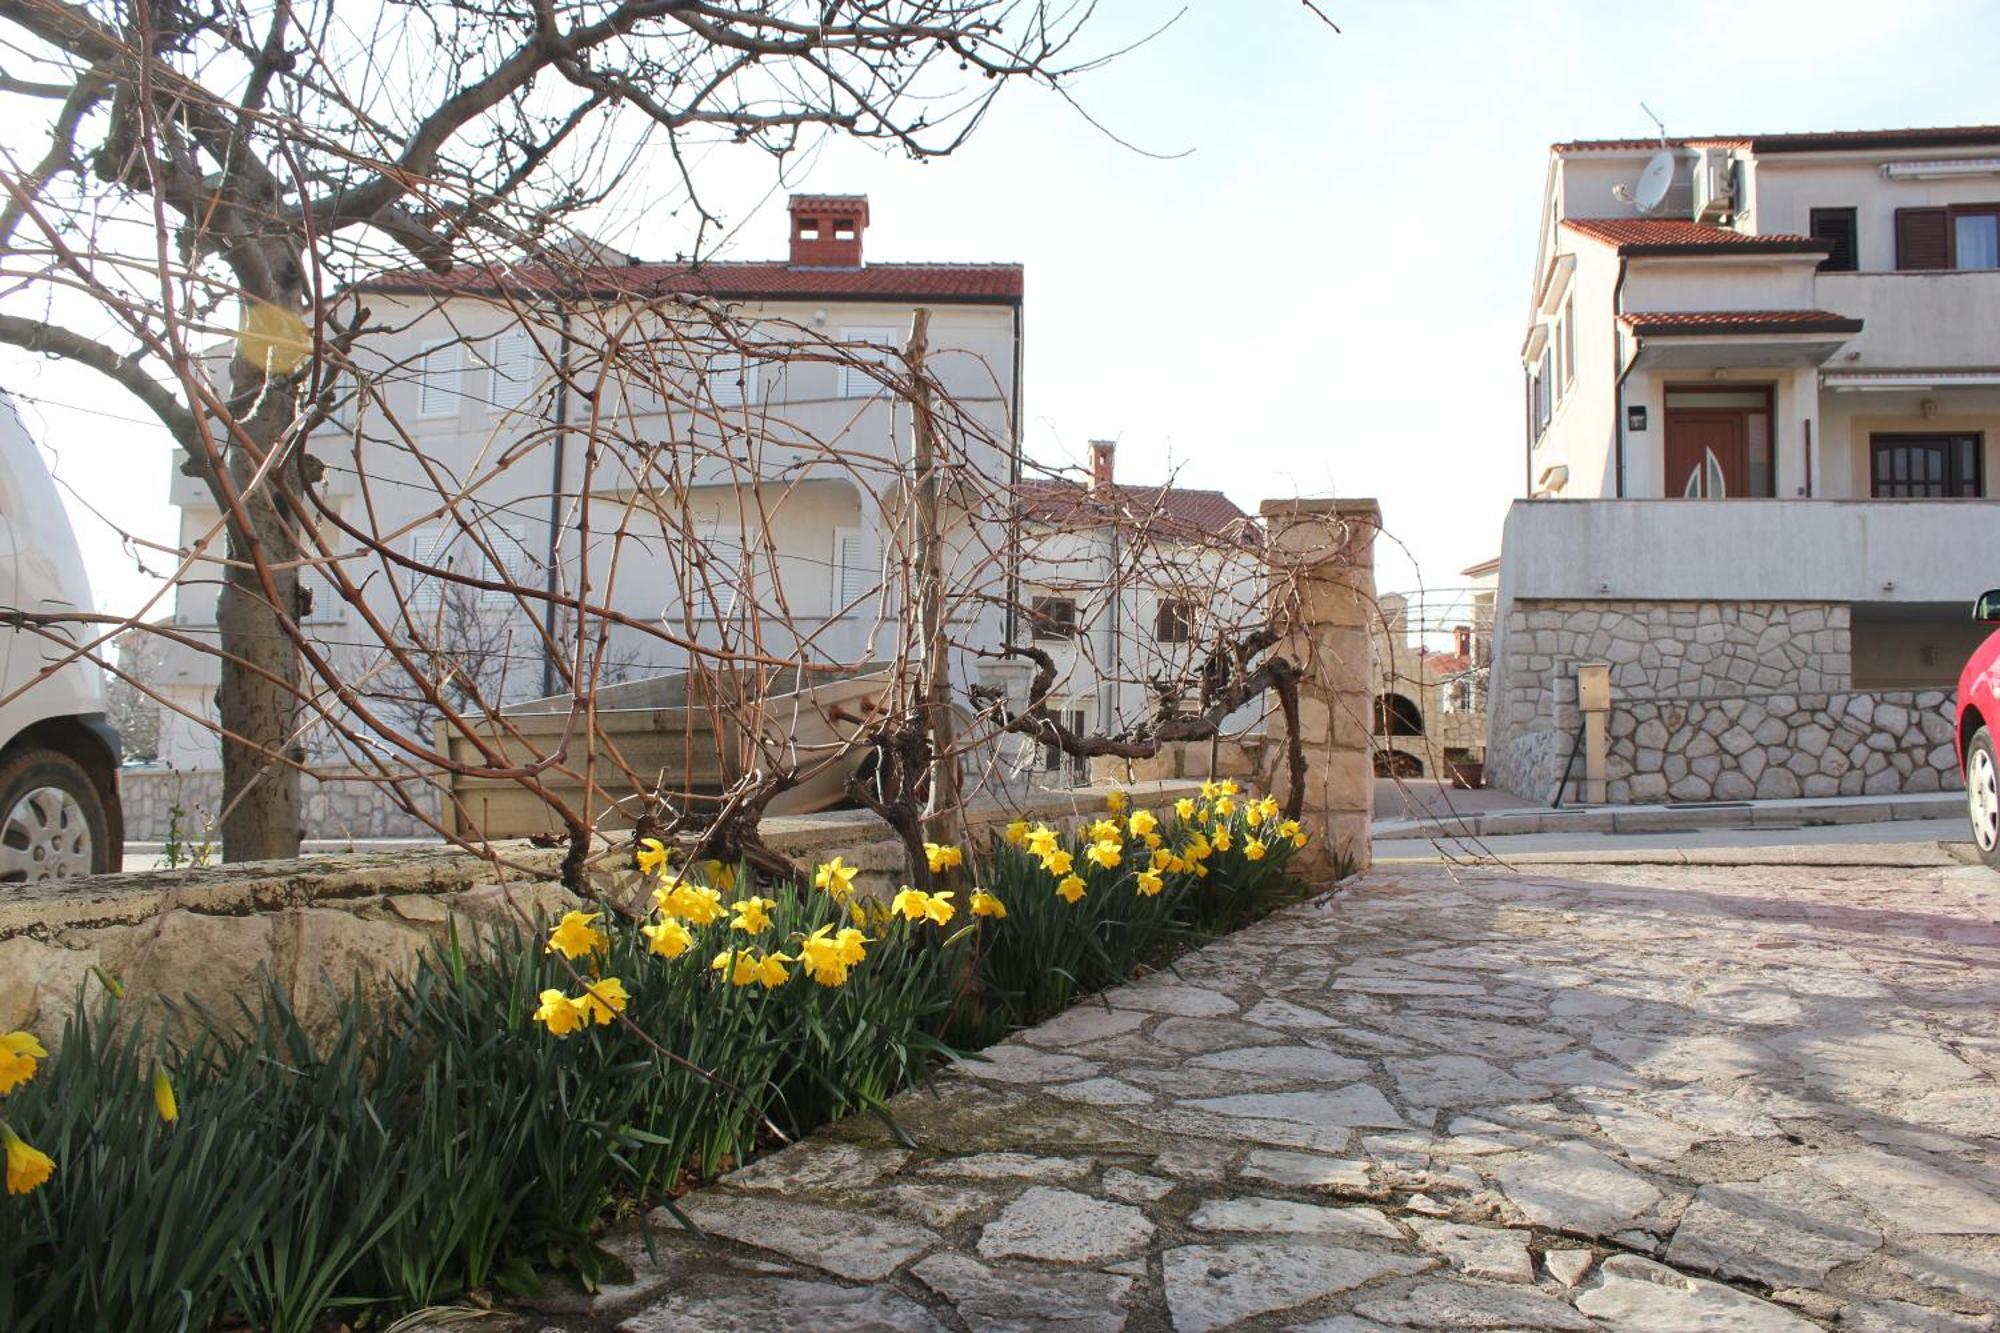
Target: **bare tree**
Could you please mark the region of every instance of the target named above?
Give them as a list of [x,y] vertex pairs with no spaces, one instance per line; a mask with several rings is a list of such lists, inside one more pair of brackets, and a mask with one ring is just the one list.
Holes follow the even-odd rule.
[[[920,157],[950,152],[965,140],[1006,82],[1058,83],[1079,66],[1064,55],[1090,6],[1052,8],[1025,0],[899,0],[856,6],[783,1],[622,0],[609,4],[437,8],[394,0],[362,10],[229,0],[200,9],[166,0],[0,0],[11,61],[3,93],[20,123],[42,118],[49,130],[41,153],[8,161],[0,210],[0,259],[12,300],[0,316],[0,341],[92,367],[140,400],[165,425],[222,514],[223,584],[218,612],[225,855],[232,860],[297,854],[306,715],[326,697],[355,706],[338,664],[302,627],[312,610],[301,572],[332,558],[319,531],[324,463],[305,447],[370,316],[339,293],[370,276],[415,265],[439,275],[512,263],[562,237],[566,219],[615,195],[631,174],[671,162],[678,184],[638,192],[688,205],[690,253],[702,254],[718,223],[695,192],[690,159],[709,143],[750,144],[782,156],[816,130],[876,140]],[[583,599],[551,594],[546,601],[581,624]],[[352,582],[325,568],[334,596],[359,598]],[[226,368],[211,374],[217,343],[227,346]]]

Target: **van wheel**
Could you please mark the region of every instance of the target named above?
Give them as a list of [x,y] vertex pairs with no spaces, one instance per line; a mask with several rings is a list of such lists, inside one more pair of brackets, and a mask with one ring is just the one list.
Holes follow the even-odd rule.
[[1983,725],[1973,735],[1966,755],[1967,804],[1974,844],[1987,867],[2000,870],[2000,759],[1996,759],[1995,746],[1991,732]]
[[110,872],[114,867],[105,810],[97,790],[82,767],[67,756],[51,750],[27,750],[0,764],[0,882],[20,883]]

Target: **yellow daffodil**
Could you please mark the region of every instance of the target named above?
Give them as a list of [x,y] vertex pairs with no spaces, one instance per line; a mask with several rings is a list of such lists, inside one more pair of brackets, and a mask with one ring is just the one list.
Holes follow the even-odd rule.
[[1182,857],[1170,854],[1167,862],[1163,869],[1168,873],[1178,874],[1187,872],[1189,865]]
[[656,874],[664,870],[672,853],[659,839],[646,838],[641,841],[633,859],[641,872],[650,875]]
[[606,977],[591,982],[574,1002],[581,1011],[600,1026],[610,1024],[627,1006],[629,996],[621,980],[615,977]]
[[1127,827],[1133,836],[1143,838],[1153,834],[1158,827],[1158,819],[1151,811],[1142,809],[1132,813],[1127,822]]
[[757,960],[754,955],[745,951],[731,950],[719,953],[711,960],[710,969],[727,974],[732,985],[740,987],[753,984],[758,978]]
[[1057,833],[1047,826],[1038,824],[1027,834],[1026,845],[1028,850],[1035,855],[1046,858],[1058,849],[1059,839]]
[[1060,881],[1056,887],[1056,892],[1070,904],[1074,904],[1085,895],[1086,887],[1085,881],[1079,876],[1072,874]]
[[923,920],[927,913],[930,895],[920,890],[905,886],[893,897],[890,906],[891,912],[902,915],[906,920],[913,921]]
[[1059,877],[1069,874],[1073,868],[1073,855],[1066,849],[1058,848],[1045,857],[1043,863],[1044,867],[1051,875]]
[[1193,819],[1195,810],[1195,802],[1190,798],[1179,798],[1174,804],[1176,816],[1183,821],[1189,821]]
[[1230,798],[1226,796],[1217,799],[1214,803],[1214,816],[1219,820],[1230,818],[1235,813],[1236,803]]
[[865,946],[868,937],[860,930],[851,928],[842,928],[834,937],[839,949],[839,957],[842,963],[851,967],[865,960]]
[[1157,850],[1162,846],[1163,838],[1157,833],[1149,833],[1144,836],[1143,841],[1148,850]]
[[1261,806],[1258,802],[1253,801],[1246,804],[1243,808],[1245,823],[1247,827],[1255,829],[1265,821]]
[[1118,822],[1108,819],[1101,819],[1092,823],[1085,832],[1087,840],[1095,842],[1109,841],[1122,844],[1123,830]]
[[1204,834],[1197,831],[1189,841],[1185,850],[1187,858],[1191,861],[1198,862],[1205,860],[1212,854],[1213,850],[1212,846]]
[[732,928],[751,934],[761,933],[771,925],[770,910],[776,906],[775,900],[765,897],[752,897],[731,903],[731,909],[735,914],[731,922]]
[[934,873],[958,867],[963,864],[963,854],[961,849],[954,845],[944,845],[926,842],[924,848],[929,869]]
[[832,925],[823,925],[800,941],[797,958],[799,965],[809,978],[822,986],[835,987],[842,985],[848,978],[848,964],[844,961],[842,948],[838,939],[828,936]]
[[1239,786],[1234,780],[1224,779],[1217,786],[1218,793],[1224,797],[1232,797],[1238,794],[1241,790]]
[[1200,796],[1203,801],[1212,801],[1219,794],[1221,789],[1215,781],[1205,780],[1200,785]]
[[0,1124],[0,1141],[4,1141],[6,1160],[6,1190],[11,1195],[26,1195],[42,1185],[53,1174],[54,1162],[50,1157],[22,1141],[11,1128]]
[[1172,853],[1164,848],[1157,848],[1152,851],[1150,865],[1155,872],[1168,869],[1176,859]]
[[1279,804],[1276,799],[1268,796],[1254,803],[1264,821],[1277,819],[1280,809]]
[[970,908],[974,915],[1003,919],[1007,914],[1006,908],[999,898],[982,890],[975,890],[969,902]]
[[667,958],[676,958],[693,946],[694,940],[692,932],[678,920],[667,918],[658,923],[641,926],[641,932],[648,941],[649,951]]
[[815,872],[813,883],[815,888],[826,892],[837,901],[843,901],[853,892],[853,883],[859,868],[847,866],[841,857],[837,856],[819,865]]
[[1016,819],[1009,822],[1004,828],[1004,836],[1007,843],[1016,847],[1025,847],[1027,843],[1029,827],[1025,820]]
[[1301,830],[1299,822],[1293,819],[1286,819],[1278,824],[1275,831],[1278,838],[1288,840],[1295,838]]
[[720,919],[726,914],[719,892],[715,889],[682,882],[661,906],[662,913],[696,926],[708,925]]
[[789,979],[788,964],[794,961],[791,957],[782,953],[773,952],[764,955],[755,962],[755,980],[767,989],[774,989],[786,983]]
[[48,1053],[34,1035],[26,1031],[18,1030],[0,1035],[0,1094],[5,1094],[32,1079],[36,1071],[38,1060],[47,1058]]
[[1153,871],[1148,870],[1139,872],[1136,877],[1136,888],[1139,893],[1146,896],[1157,896],[1163,889],[1163,879],[1159,874]]
[[539,993],[540,1005],[533,1015],[534,1020],[543,1023],[552,1035],[562,1037],[585,1026],[587,1016],[584,1008],[557,989],[548,989]]
[[178,1111],[177,1100],[168,1075],[163,1067],[156,1067],[152,1080],[152,1092],[156,1111],[163,1122],[171,1124],[178,1119]]
[[733,892],[737,885],[737,875],[734,867],[719,860],[710,859],[704,865],[708,884],[721,892]]
[[550,935],[544,951],[561,954],[571,960],[609,948],[609,937],[592,924],[598,919],[600,914],[573,910],[566,913]]
[[1210,841],[1214,849],[1218,851],[1227,852],[1231,847],[1231,834],[1227,826],[1219,824],[1213,828]]
[[1123,813],[1128,808],[1128,798],[1125,792],[1119,789],[1113,789],[1107,796],[1105,800],[1105,808],[1114,815]]
[[858,926],[865,926],[868,922],[868,915],[860,903],[849,904],[849,914],[852,921]]
[[1252,837],[1246,839],[1243,848],[1243,854],[1247,860],[1256,861],[1263,859],[1267,851],[1265,843],[1259,838]]
[[929,896],[925,905],[925,916],[932,922],[940,926],[946,925],[952,920],[956,910],[951,900],[954,896],[953,891],[940,891]]
[[1120,845],[1114,841],[1105,840],[1092,843],[1086,850],[1086,859],[1103,869],[1112,869],[1120,863],[1122,852]]

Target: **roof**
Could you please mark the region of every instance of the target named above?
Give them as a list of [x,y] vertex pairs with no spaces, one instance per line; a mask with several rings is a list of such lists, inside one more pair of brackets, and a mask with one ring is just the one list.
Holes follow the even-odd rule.
[[1250,517],[1222,492],[1171,487],[1114,485],[1115,506],[1096,499],[1084,483],[1066,480],[1024,481],[1015,488],[1025,517],[1043,522],[1077,527],[1097,526],[1113,518],[1228,538],[1232,528],[1244,536],[1254,531]]
[[2000,125],[1947,127],[1924,127],[1870,130],[1818,131],[1749,135],[1727,135],[1700,137],[1586,140],[1562,142],[1551,145],[1552,153],[1597,152],[1634,152],[1670,148],[1736,147],[1764,154],[1880,149],[1912,149],[1991,145],[2000,145]]
[[1561,225],[1587,237],[1612,246],[1623,256],[1707,255],[1720,253],[1825,255],[1831,252],[1832,242],[1799,235],[1778,233],[1754,235],[1677,218],[1610,217],[1602,218],[1565,218]]
[[968,303],[1019,305],[1023,296],[1024,270],[1018,263],[873,263],[853,268],[795,267],[783,261],[716,261],[696,265],[639,262],[553,271],[545,267],[494,265],[466,266],[447,274],[399,273],[359,284],[363,290],[433,294],[494,294],[504,289],[527,293],[586,292],[596,296],[649,298],[670,295],[692,295],[728,300],[780,300],[790,298],[822,298],[861,301],[935,300]]
[[1863,328],[1863,320],[1844,317],[1832,311],[1800,310],[1711,311],[1707,312],[1630,312],[1619,315],[1620,322],[1638,334],[1663,334],[1679,336],[1726,335],[1760,333],[1829,333],[1856,334]]

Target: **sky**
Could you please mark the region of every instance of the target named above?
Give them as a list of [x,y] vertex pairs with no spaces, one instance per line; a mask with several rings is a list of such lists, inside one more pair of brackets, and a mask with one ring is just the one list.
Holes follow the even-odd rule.
[[[1455,589],[1463,567],[1498,554],[1501,521],[1522,485],[1520,363],[1548,144],[1562,139],[1649,135],[1643,100],[1679,135],[2000,122],[1991,58],[2000,47],[2000,5],[1963,0],[1683,0],[1673,6],[1408,0],[1316,0],[1338,34],[1299,0],[1196,0],[1159,36],[1077,82],[1073,94],[1104,132],[1057,97],[1025,86],[1007,90],[973,140],[954,157],[921,164],[836,140],[775,176],[767,158],[709,156],[703,166],[734,232],[723,258],[782,257],[787,190],[870,195],[870,260],[1018,261],[1026,265],[1025,437],[1030,458],[1080,466],[1091,438],[1116,438],[1120,479],[1220,489],[1250,512],[1264,499],[1320,495],[1377,498],[1385,515],[1378,588]],[[52,456],[103,609],[130,614],[158,591],[118,528],[172,544],[167,444],[137,406],[90,375],[0,350],[0,375]],[[1172,4],[1104,0],[1082,40],[1093,52],[1121,48],[1177,13]],[[645,258],[669,257],[687,244],[674,222],[631,211],[596,219],[597,234]]]

